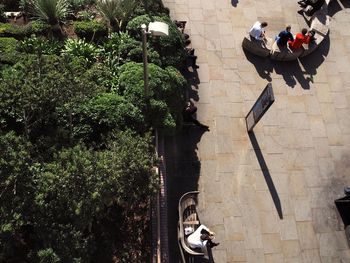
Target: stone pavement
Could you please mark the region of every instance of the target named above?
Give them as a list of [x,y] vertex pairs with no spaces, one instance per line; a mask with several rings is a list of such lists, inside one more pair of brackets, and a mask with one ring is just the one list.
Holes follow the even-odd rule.
[[[274,62],[247,54],[241,48],[242,39],[255,20],[268,21],[267,35],[273,37],[288,24],[292,24],[292,32],[300,31],[297,1],[285,0],[239,0],[235,7],[230,0],[163,0],[165,6],[169,7],[173,19],[188,21],[186,28],[198,57],[198,68],[199,85],[193,85],[191,94],[197,101],[199,120],[210,125],[210,132],[198,134],[190,130],[167,140],[168,154],[167,159],[169,206],[169,233],[171,262],[179,262],[176,243],[176,202],[180,194],[189,190],[199,190],[199,213],[202,222],[214,230],[221,244],[212,251],[216,263],[235,262],[268,263],[272,262],[317,263],[350,262],[350,252],[343,229],[343,225],[334,205],[334,200],[343,196],[343,187],[350,184],[350,4],[348,0],[333,0],[329,9],[331,16],[329,37],[316,52],[300,61],[290,62]],[[250,139],[246,131],[245,117],[268,81],[272,82],[276,101],[254,129],[255,133]]]

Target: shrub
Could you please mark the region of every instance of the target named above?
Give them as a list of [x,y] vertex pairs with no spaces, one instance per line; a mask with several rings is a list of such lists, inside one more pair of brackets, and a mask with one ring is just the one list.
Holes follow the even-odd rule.
[[46,23],[38,21],[34,21],[24,26],[20,26],[8,23],[0,23],[0,37],[12,37],[20,40],[31,35],[31,34],[40,35],[45,35],[48,31],[50,27]]
[[49,32],[50,28],[50,25],[42,21],[37,21],[39,20],[30,22],[28,26],[30,27],[30,34],[41,35],[45,35]]
[[12,38],[0,38],[0,65],[2,64],[13,65],[19,61],[21,56],[23,56],[18,52],[16,50],[16,48],[18,44],[18,42],[16,39]]
[[186,85],[186,81],[179,71],[172,67],[168,67],[163,69],[153,64],[149,64],[149,73],[150,107],[148,110],[147,102],[145,95],[143,77],[143,65],[140,63],[129,62],[120,67],[119,86],[118,92],[124,96],[129,101],[133,104],[142,109],[146,117],[148,125],[159,128],[168,133],[173,133],[175,130],[176,124],[181,122],[182,116],[182,111],[184,103],[184,93]]
[[1,2],[4,6],[5,11],[14,11],[18,9],[19,5],[19,0],[2,0]]
[[5,6],[2,4],[0,4],[0,22],[6,22],[7,19],[6,18],[5,13],[4,15],[5,10]]
[[68,0],[33,0],[30,2],[33,15],[38,18],[49,23],[49,24],[54,26],[56,25],[65,18],[68,13],[69,9],[69,4]]
[[[130,61],[139,62],[143,61],[142,43],[139,41],[133,38],[127,33],[119,33],[121,34],[112,33],[107,40],[103,46],[103,50],[105,61],[111,68],[113,68]],[[148,48],[148,58],[149,62],[154,64],[161,65],[161,61],[158,53],[151,48]]]
[[37,37],[33,35],[29,38],[27,38],[20,42],[17,49],[19,52],[28,53],[26,54],[51,55],[59,55],[62,49],[63,48],[61,43],[57,41],[53,40],[49,40],[45,38],[41,37]]
[[39,263],[59,263],[60,261],[59,257],[56,254],[52,249],[53,248],[47,248],[49,249],[45,249],[38,251],[38,253]]
[[76,10],[80,10],[81,9],[85,7],[83,6],[94,4],[95,2],[95,0],[69,0],[69,3],[72,9]]
[[[112,92],[110,93],[102,93],[86,102],[81,104],[76,104],[66,105],[60,109],[61,123],[68,128],[72,124],[72,136],[78,139],[87,139],[93,141],[100,141],[101,135],[105,135],[114,130],[124,130],[131,129],[141,131],[144,124],[144,121],[142,113],[139,109],[122,97]],[[69,116],[74,116],[70,118]],[[68,122],[69,119],[71,123]]]
[[7,23],[0,23],[0,37],[13,37],[17,39],[22,39],[30,33],[29,27],[27,26],[20,26]]
[[169,25],[169,36],[159,37],[149,37],[148,42],[151,47],[158,52],[163,66],[173,66],[179,68],[183,66],[185,59],[185,53],[184,49],[185,45],[181,33],[168,16],[152,17],[148,15],[143,15],[135,18],[130,21],[127,26],[127,29],[130,34],[137,39],[141,39],[141,25],[144,24],[148,25],[151,21],[158,21],[166,23]]
[[75,33],[76,33],[78,37],[86,40],[87,41],[91,41],[98,40],[104,37],[107,37],[108,33],[108,31],[107,26],[103,23],[93,20],[91,21],[77,21],[73,23]]
[[88,43],[83,40],[79,39],[78,40],[74,39],[67,39],[64,46],[63,53],[67,54],[74,57],[79,57],[84,58],[87,62],[91,63],[95,61],[98,54],[98,52],[97,47],[92,44]]

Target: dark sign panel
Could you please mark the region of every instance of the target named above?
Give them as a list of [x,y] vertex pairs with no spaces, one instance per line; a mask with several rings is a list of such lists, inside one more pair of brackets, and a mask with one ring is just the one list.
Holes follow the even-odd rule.
[[251,132],[254,127],[262,117],[264,114],[273,103],[274,101],[274,96],[272,86],[269,82],[251,109],[246,117],[246,123],[248,132]]

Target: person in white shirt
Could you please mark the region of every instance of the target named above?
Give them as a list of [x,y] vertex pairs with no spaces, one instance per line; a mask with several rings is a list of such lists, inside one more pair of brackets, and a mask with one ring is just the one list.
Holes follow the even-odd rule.
[[268,23],[266,22],[262,22],[256,21],[252,27],[249,32],[250,36],[256,39],[257,40],[265,40],[265,32],[264,28],[267,27]]
[[204,225],[200,225],[192,234],[188,236],[187,240],[191,248],[195,249],[199,248],[203,251],[205,251],[207,244],[209,244],[211,248],[212,247],[219,245],[219,243],[215,243],[211,240],[214,238],[215,233],[211,231]]

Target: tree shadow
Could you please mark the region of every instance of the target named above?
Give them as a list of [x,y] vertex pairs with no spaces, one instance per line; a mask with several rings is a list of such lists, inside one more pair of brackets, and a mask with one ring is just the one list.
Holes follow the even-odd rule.
[[[167,183],[167,201],[168,223],[168,234],[169,256],[170,262],[180,262],[180,254],[177,235],[178,213],[178,203],[181,196],[186,192],[198,190],[198,182],[200,174],[201,166],[197,153],[198,148],[197,145],[200,141],[202,136],[207,130],[193,125],[186,126],[176,134],[177,135],[165,137],[165,159]],[[189,71],[182,72],[188,81],[188,87],[186,97],[197,101],[199,100],[198,91],[199,78],[196,69]]]
[[272,198],[278,214],[281,220],[282,218],[283,220],[283,214],[280,199],[272,179],[268,168],[262,153],[259,145],[255,136],[254,132],[249,132],[248,134],[256,156],[263,174],[270,193]]

